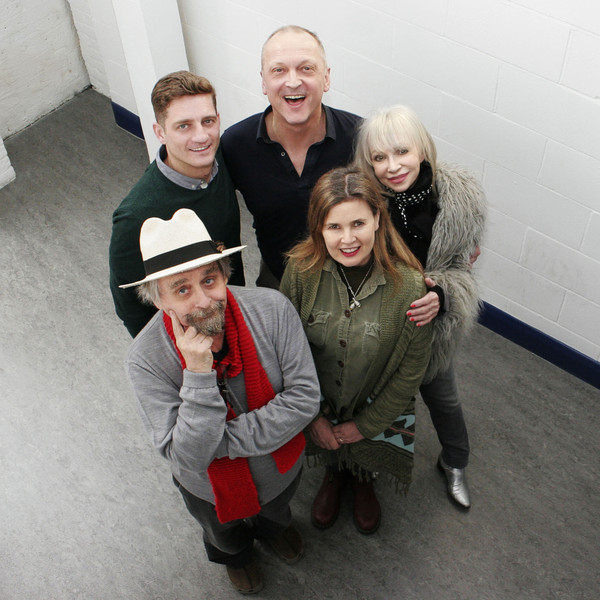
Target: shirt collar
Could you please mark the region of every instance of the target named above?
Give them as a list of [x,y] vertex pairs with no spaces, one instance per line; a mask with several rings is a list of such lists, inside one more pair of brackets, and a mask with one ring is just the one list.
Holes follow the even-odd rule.
[[[383,268],[376,263],[370,276],[365,283],[358,295],[361,299],[369,296],[375,292],[378,287],[388,284]],[[347,285],[342,279],[338,270],[336,262],[328,255],[322,270],[329,272],[336,282],[339,289],[347,289]],[[391,281],[388,285],[393,285]]]
[[[368,286],[367,287],[371,286],[376,287],[379,285],[383,285],[387,284],[384,270],[379,264],[375,263],[372,273],[367,282]],[[321,270],[330,272],[336,280],[342,281],[338,271],[337,263],[328,255]]]
[[[275,143],[270,138],[267,131],[266,122],[266,118],[269,113],[272,112],[272,106],[269,105],[262,114],[258,125],[257,136],[257,140],[262,140],[266,143]],[[327,106],[322,104],[326,117],[326,129],[325,138],[330,138],[334,140],[336,139],[336,133],[332,110]]]
[[156,155],[156,163],[158,168],[164,176],[172,182],[179,186],[189,190],[206,189],[210,183],[216,176],[218,172],[218,163],[215,157],[208,180],[190,177],[182,174],[168,166],[165,162],[167,154],[166,147],[162,144]]

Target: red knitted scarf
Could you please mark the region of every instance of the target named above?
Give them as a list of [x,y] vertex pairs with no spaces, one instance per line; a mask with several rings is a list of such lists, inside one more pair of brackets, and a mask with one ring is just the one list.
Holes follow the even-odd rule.
[[[221,377],[224,366],[228,367],[227,377],[235,377],[243,371],[245,383],[248,412],[257,409],[269,402],[275,395],[273,388],[258,358],[255,346],[250,332],[235,298],[228,289],[225,317],[225,333],[229,349],[228,353],[218,366],[215,362],[213,367]],[[217,516],[221,523],[253,516],[260,511],[258,495],[246,458],[231,459],[227,457],[214,459],[208,469],[209,478],[214,492]],[[301,432],[271,454],[280,473],[285,473],[295,464],[305,447],[305,436]],[[175,342],[171,319],[167,314],[163,312],[163,319],[168,336]],[[227,420],[237,417],[227,399]],[[176,349],[184,369],[187,365],[175,343]]]

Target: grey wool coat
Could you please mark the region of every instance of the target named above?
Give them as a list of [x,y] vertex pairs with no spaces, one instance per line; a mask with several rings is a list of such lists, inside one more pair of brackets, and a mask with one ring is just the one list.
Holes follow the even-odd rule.
[[432,356],[423,383],[429,382],[439,373],[448,369],[458,342],[476,322],[480,307],[478,288],[470,261],[476,247],[481,245],[484,236],[487,207],[484,191],[476,178],[464,169],[441,163],[436,168],[436,182],[439,210],[433,226],[432,239],[427,257],[426,274],[442,287],[448,301],[447,310],[439,315],[433,322]]

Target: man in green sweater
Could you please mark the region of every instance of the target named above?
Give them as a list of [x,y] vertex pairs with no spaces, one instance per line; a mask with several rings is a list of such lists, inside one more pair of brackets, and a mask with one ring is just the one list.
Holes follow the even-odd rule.
[[[139,237],[142,223],[151,216],[169,220],[178,209],[188,208],[196,212],[216,239],[228,248],[240,245],[240,214],[234,188],[219,148],[220,134],[220,119],[217,111],[215,91],[209,80],[186,71],[179,71],[165,76],[155,84],[151,97],[156,120],[154,131],[161,145],[155,160],[150,164],[141,178],[113,214],[112,234],[109,251],[110,286],[117,314],[134,338],[153,316],[156,309],[142,303],[132,289],[120,289],[119,285],[143,278],[145,270],[139,247]],[[230,284],[241,285],[245,284],[241,254],[235,254]]]

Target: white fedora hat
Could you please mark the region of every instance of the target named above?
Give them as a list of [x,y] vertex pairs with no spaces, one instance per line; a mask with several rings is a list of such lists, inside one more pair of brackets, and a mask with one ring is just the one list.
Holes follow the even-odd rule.
[[168,221],[155,217],[145,220],[140,230],[140,248],[144,265],[146,276],[143,280],[118,286],[122,288],[127,288],[174,274],[194,269],[218,260],[233,253],[241,251],[246,245],[220,251],[215,243],[211,238],[205,226],[195,212],[189,209],[179,209]]

